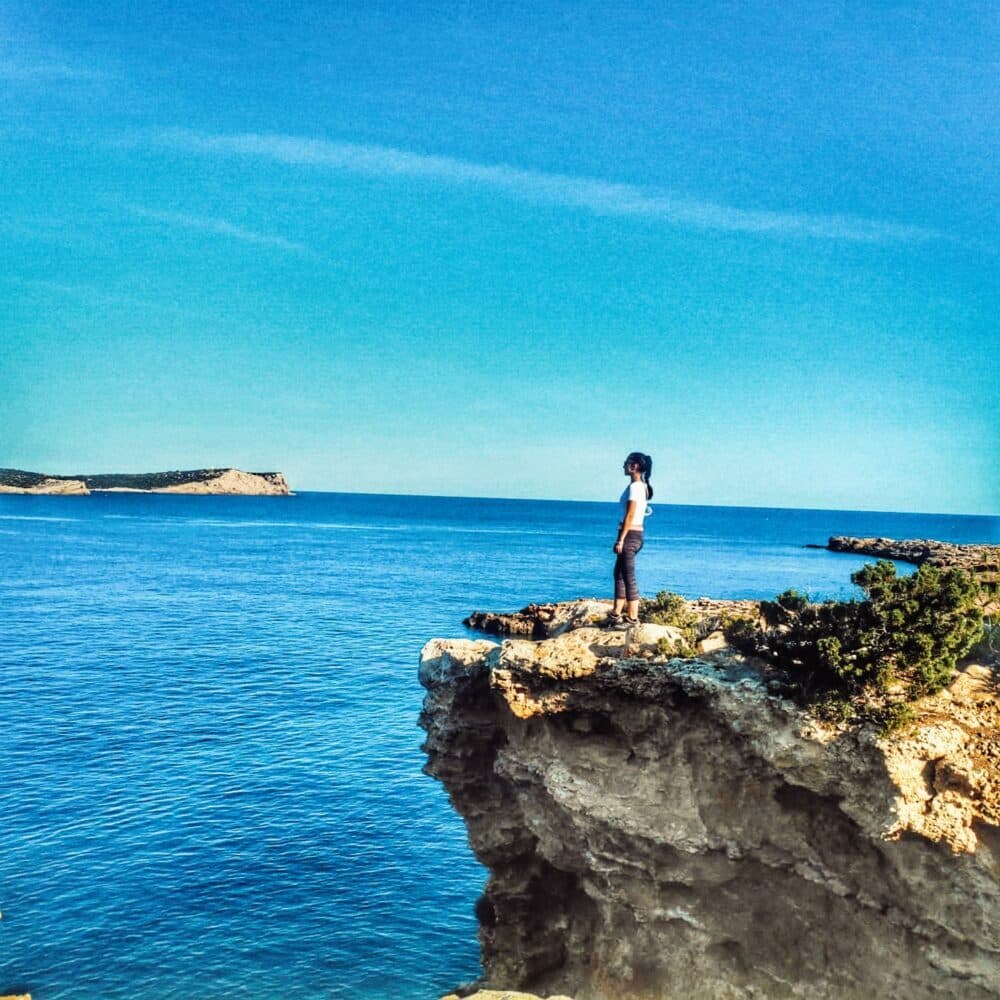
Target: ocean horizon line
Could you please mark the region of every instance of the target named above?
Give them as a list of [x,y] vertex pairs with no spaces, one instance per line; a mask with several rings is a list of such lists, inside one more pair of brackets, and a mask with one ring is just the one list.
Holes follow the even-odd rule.
[[[837,507],[815,506],[787,506],[768,504],[726,503],[690,503],[661,500],[654,496],[652,506],[692,509],[716,509],[762,511],[790,511],[844,514],[883,514],[922,517],[950,517],[1000,520],[1000,512],[937,511],[903,510],[887,507]],[[467,494],[320,489],[295,488],[287,498],[309,495],[362,496],[397,498],[488,501],[606,506],[615,504],[616,500],[593,500],[576,498],[504,496]],[[185,496],[180,493],[163,493],[154,491],[136,490],[136,494],[148,496]],[[97,489],[90,491],[96,495],[128,495],[128,491]],[[210,494],[197,496],[200,501],[210,496],[234,498],[242,494]],[[251,498],[257,494],[245,494]],[[44,493],[35,496],[49,496]]]
[[[651,502],[652,506],[700,509],[716,509],[770,511],[811,511],[819,513],[884,514],[896,514],[908,516],[951,517],[1000,519],[1000,513],[970,513],[966,512],[901,510],[889,508],[790,506],[778,506],[765,504],[685,503],[658,500],[655,496]],[[534,503],[567,503],[603,506],[616,505],[616,500],[590,500],[575,498],[531,497],[514,497],[433,493],[302,489],[294,490],[294,495],[321,494],[352,496],[372,496],[401,498],[475,500]]]

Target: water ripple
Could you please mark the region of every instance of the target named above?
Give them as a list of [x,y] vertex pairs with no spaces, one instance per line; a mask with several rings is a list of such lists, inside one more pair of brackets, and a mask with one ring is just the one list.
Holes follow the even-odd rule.
[[[36,1000],[248,998],[261,996],[422,1000],[478,973],[474,902],[484,879],[442,788],[422,775],[416,652],[432,635],[462,635],[460,620],[473,608],[514,608],[528,602],[606,592],[615,506],[308,494],[286,499],[99,495],[89,498],[1,497],[0,690],[6,752],[0,759],[0,799],[5,837],[0,859],[0,988],[31,991]],[[849,591],[850,558],[800,547],[833,534],[938,535],[960,541],[996,538],[996,519],[942,519],[821,512],[748,512],[659,506],[640,565],[640,583],[693,595],[769,596],[791,585],[821,596]]]

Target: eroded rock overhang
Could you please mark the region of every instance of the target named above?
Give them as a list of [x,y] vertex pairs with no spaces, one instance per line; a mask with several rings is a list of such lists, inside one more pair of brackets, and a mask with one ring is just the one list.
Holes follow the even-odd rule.
[[986,997],[1000,995],[1000,831],[997,810],[996,687],[991,670],[968,666],[951,688],[923,706],[919,723],[903,737],[882,740],[873,729],[838,729],[820,723],[776,692],[767,677],[728,648],[688,660],[659,657],[663,633],[650,626],[610,635],[590,626],[592,606],[554,639],[494,642],[433,640],[423,651],[419,676],[427,691],[421,723],[426,730],[427,772],[441,780],[467,825],[472,848],[491,873],[477,910],[486,986],[566,993],[583,1000],[671,997]]

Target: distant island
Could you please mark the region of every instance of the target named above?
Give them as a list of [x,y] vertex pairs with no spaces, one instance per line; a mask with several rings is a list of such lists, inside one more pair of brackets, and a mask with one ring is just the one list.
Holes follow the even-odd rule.
[[233,468],[208,468],[206,469],[130,474],[110,474],[59,476],[13,469],[0,469],[0,494],[68,495],[83,496],[96,492],[122,492],[211,495],[292,495],[284,474],[277,472],[247,472]]

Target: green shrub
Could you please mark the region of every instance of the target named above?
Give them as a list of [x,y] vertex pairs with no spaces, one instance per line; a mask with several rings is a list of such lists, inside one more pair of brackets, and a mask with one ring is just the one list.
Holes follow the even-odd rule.
[[772,626],[789,622],[809,604],[808,596],[801,594],[795,589],[790,589],[777,596],[773,602],[769,601],[761,601],[761,613],[767,623]]
[[669,658],[693,658],[697,656],[697,648],[685,637],[672,641],[664,637],[657,640],[657,650],[660,655]]
[[889,663],[892,674],[909,685],[913,696],[936,692],[948,684],[953,677],[959,660],[970,650],[982,634],[982,613],[978,605],[979,587],[970,575],[958,569],[943,570],[924,563],[912,576],[896,577],[893,563],[882,561],[854,573],[850,579],[867,593],[872,626],[859,637],[871,650],[866,659],[880,658]]
[[727,641],[733,648],[746,655],[753,655],[757,653],[759,643],[760,633],[757,620],[746,617],[737,617],[726,621],[724,628],[724,634]]
[[916,713],[911,704],[903,702],[889,702],[875,718],[880,724],[880,735],[885,736],[900,730],[913,723],[916,718]]
[[688,609],[686,601],[681,595],[667,591],[661,591],[652,599],[643,600],[640,604],[639,617],[644,622],[675,627],[681,630],[682,638],[674,642],[664,639],[658,641],[658,651],[665,656],[689,658],[697,655],[698,630],[699,620],[697,615]]
[[640,602],[639,614],[640,620],[653,624],[667,625],[682,628],[693,627],[698,621],[697,615],[688,610],[686,601],[681,595],[667,591],[661,591],[652,599],[645,599]]
[[817,716],[827,721],[837,723],[845,723],[850,721],[854,714],[853,706],[839,694],[834,692],[825,692],[816,695],[810,706]]
[[761,606],[766,627],[762,629],[749,622],[734,622],[726,636],[737,649],[761,657],[786,672],[804,700],[819,707],[838,701],[854,704],[859,714],[872,718],[886,717],[896,729],[905,713],[893,706],[942,689],[953,678],[958,662],[984,634],[976,581],[959,569],[942,570],[925,563],[911,576],[897,577],[894,564],[886,560],[865,566],[850,577],[867,595],[862,601],[811,603],[802,595],[790,590]]
[[792,588],[777,596],[776,601],[782,608],[792,612],[800,612],[809,602],[808,595],[802,594]]

